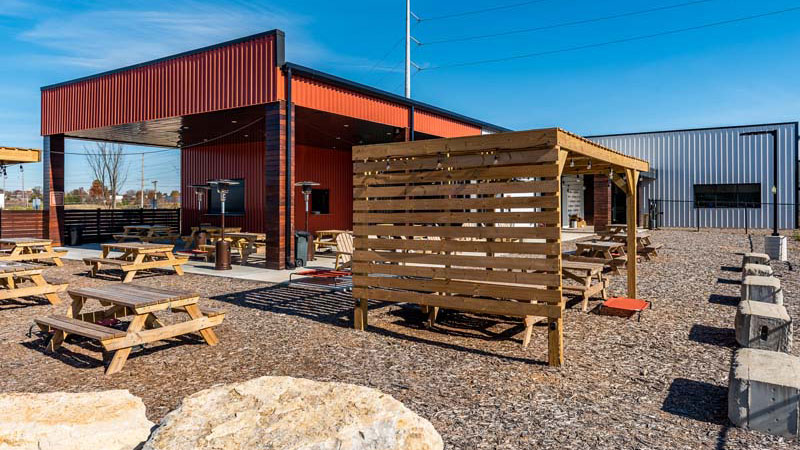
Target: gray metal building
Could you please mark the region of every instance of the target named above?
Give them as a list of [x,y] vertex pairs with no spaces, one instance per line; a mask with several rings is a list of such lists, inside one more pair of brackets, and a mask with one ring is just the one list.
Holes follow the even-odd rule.
[[797,228],[798,160],[798,122],[781,123],[608,135],[588,137],[593,141],[626,154],[648,160],[651,165],[652,177],[642,179],[640,212],[647,213],[650,199],[657,205],[657,222],[659,226],[672,227],[759,228],[771,228],[773,224],[773,169],[776,161],[772,135],[743,133],[777,131],[777,162],[778,224],[781,229]]

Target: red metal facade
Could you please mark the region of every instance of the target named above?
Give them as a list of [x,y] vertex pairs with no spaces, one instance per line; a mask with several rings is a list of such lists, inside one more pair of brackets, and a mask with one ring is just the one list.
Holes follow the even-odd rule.
[[265,184],[266,144],[263,131],[264,124],[261,120],[249,128],[209,144],[183,149],[181,153],[181,175],[182,215],[183,233],[188,232],[189,227],[205,222],[219,225],[219,216],[209,216],[205,214],[208,206],[206,198],[203,202],[202,209],[199,213],[194,190],[188,186],[195,184],[202,184],[214,178],[245,179],[245,208],[246,212],[244,216],[226,216],[226,226],[241,227],[243,231],[263,232],[265,228],[264,198]]
[[[294,180],[299,181],[314,181],[321,184],[317,188],[329,190],[329,198],[330,214],[324,215],[309,215],[309,227],[312,232],[325,229],[352,229],[353,192],[352,175],[352,157],[350,151],[334,150],[297,144],[295,148],[296,162]],[[304,198],[299,187],[294,189],[294,203],[295,207],[294,222],[295,229],[305,229],[305,215]]]
[[409,115],[408,108],[391,102],[373,97],[341,87],[315,80],[304,78],[300,76],[293,76],[292,83],[293,103],[297,106],[301,106],[327,112],[369,121],[400,127],[407,127]]
[[415,109],[414,120],[414,130],[424,133],[446,138],[476,135],[480,135],[482,131],[481,127],[468,124],[445,117],[444,116],[428,112],[419,109]]
[[252,39],[181,55],[91,78],[43,89],[41,100],[42,120],[41,135],[50,135],[85,129],[214,111],[267,103],[277,100],[277,50],[275,34],[257,35]]

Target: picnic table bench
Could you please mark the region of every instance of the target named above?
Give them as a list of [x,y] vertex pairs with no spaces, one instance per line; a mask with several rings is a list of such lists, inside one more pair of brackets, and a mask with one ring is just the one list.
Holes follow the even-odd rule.
[[164,225],[127,225],[123,227],[123,234],[114,234],[113,237],[117,242],[136,241],[143,242],[153,242],[159,240],[165,240],[175,242],[180,239],[180,235],[172,230],[171,227]]
[[232,245],[239,253],[242,264],[246,264],[248,259],[251,254],[257,253],[258,249],[265,247],[266,233],[236,232],[231,233],[226,233],[226,238],[230,238]]
[[8,238],[0,239],[0,246],[6,247],[0,253],[0,262],[15,261],[35,261],[40,262],[44,260],[52,259],[53,263],[57,266],[64,266],[60,258],[65,257],[68,251],[64,250],[55,250],[52,245],[52,240],[48,239],[30,238],[20,237],[22,238]]
[[[576,242],[576,250],[573,261],[590,262],[602,263],[609,266],[614,273],[619,273],[619,267],[624,265],[627,261],[627,256],[625,252],[626,243],[622,242],[593,240],[593,241]],[[592,259],[580,260],[580,257]]]
[[[578,281],[578,285],[562,283],[562,291],[569,293],[576,293],[582,297],[582,311],[587,311],[589,298],[599,294],[605,300],[608,283],[608,279],[605,279],[603,275],[604,264],[599,263],[564,260],[562,263],[562,278],[566,280]],[[592,283],[595,278],[597,283]]]
[[[124,272],[123,284],[133,280],[136,274],[140,270],[172,268],[179,275],[183,275],[182,265],[189,261],[187,257],[176,258],[172,251],[174,246],[169,245],[150,243],[116,243],[112,244],[102,244],[102,257],[88,257],[83,259],[84,263],[90,266],[91,273],[94,277],[103,265],[114,266]],[[122,252],[122,256],[110,257],[111,251]]]
[[[0,285],[5,289],[0,289],[0,300],[4,300],[30,296],[43,296],[52,304],[56,304],[60,303],[60,299],[56,293],[65,291],[68,284],[51,284],[46,281],[42,274],[45,267],[40,265],[17,262],[0,262]],[[34,286],[20,286],[20,283],[31,281]]]
[[[208,345],[217,345],[219,341],[212,328],[223,322],[225,311],[199,307],[199,294],[150,287],[116,284],[93,288],[80,288],[67,291],[73,301],[65,316],[52,316],[35,319],[35,323],[43,332],[52,333],[47,342],[47,348],[51,351],[57,350],[69,334],[75,334],[98,342],[102,346],[105,360],[107,354],[111,353],[105,373],[109,375],[121,371],[133,347],[192,333],[199,333]],[[187,313],[189,320],[168,325],[163,325],[153,313],[167,311]],[[96,322],[131,317],[128,327],[123,330],[102,325]],[[85,304],[90,300],[96,300],[107,309],[82,313]]]
[[[658,255],[657,251],[663,247],[663,244],[659,243],[653,243],[651,240],[651,233],[646,230],[637,231],[636,237],[637,245],[637,253],[642,255],[648,262],[653,257]],[[601,233],[602,239],[612,241],[626,243],[628,236],[626,231],[613,233],[607,232]]]

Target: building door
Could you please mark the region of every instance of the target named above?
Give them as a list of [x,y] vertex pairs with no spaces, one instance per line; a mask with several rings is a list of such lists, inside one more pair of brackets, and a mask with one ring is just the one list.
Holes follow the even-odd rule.
[[622,224],[627,223],[627,218],[626,214],[627,210],[626,201],[626,194],[619,187],[612,183],[611,190],[612,199],[611,223],[618,224]]

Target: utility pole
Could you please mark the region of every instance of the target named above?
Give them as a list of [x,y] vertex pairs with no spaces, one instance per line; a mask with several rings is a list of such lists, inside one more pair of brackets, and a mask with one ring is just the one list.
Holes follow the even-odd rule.
[[144,207],[144,194],[145,196],[144,189],[145,182],[144,179],[144,153],[142,153],[141,156],[141,180],[140,201],[140,208],[143,209]]
[[406,0],[406,24],[405,47],[406,54],[405,55],[405,98],[411,98],[411,5],[410,7],[411,0]]
[[154,194],[153,197],[153,209],[157,209],[157,186],[158,180],[154,180],[152,181]]

